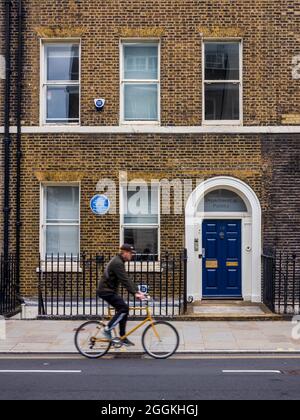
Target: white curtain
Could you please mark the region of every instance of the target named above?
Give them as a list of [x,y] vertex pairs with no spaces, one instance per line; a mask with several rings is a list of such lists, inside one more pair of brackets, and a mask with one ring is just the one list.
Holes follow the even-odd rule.
[[158,202],[158,189],[156,188],[150,189],[144,188],[139,189],[141,190],[129,191],[125,188],[124,189],[125,217],[124,220],[125,224],[138,224],[142,225],[153,224],[158,224],[158,213],[159,209]]
[[72,252],[75,256],[79,251],[79,187],[47,187],[46,190],[46,250],[47,254],[57,254],[57,253],[70,255]]
[[125,109],[125,120],[140,121],[138,120],[147,121],[156,121],[158,118],[158,88],[157,84],[127,84],[124,89],[125,103],[124,105]]
[[[128,121],[156,121],[158,117],[158,46],[140,46],[124,46],[124,111],[124,118]],[[145,85],[145,81],[150,82]]]

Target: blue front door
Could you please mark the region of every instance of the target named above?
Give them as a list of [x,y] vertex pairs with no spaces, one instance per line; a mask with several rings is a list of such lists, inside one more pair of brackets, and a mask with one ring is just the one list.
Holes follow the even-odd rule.
[[241,250],[241,220],[207,220],[203,222],[203,236],[202,240],[203,246],[203,298],[242,298],[242,283]]

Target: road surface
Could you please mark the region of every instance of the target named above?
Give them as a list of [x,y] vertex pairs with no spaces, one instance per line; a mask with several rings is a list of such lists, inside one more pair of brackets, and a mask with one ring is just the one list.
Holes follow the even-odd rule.
[[206,356],[178,358],[162,361],[147,359],[127,359],[113,358],[91,361],[77,357],[24,356],[0,357],[0,400],[6,400],[50,400],[148,400],[229,400],[244,399],[259,400],[263,399],[274,400],[300,399],[300,356],[231,356]]

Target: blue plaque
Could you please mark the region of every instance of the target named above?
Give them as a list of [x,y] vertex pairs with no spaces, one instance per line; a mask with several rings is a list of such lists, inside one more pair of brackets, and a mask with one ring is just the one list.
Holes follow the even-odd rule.
[[91,199],[90,203],[90,207],[92,211],[95,215],[103,215],[107,214],[109,210],[111,205],[110,201],[108,197],[104,195],[96,195]]

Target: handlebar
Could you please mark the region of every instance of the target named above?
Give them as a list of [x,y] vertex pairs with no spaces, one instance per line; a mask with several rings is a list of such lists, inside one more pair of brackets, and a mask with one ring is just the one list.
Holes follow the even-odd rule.
[[141,302],[149,302],[151,300],[151,296],[149,294],[145,294],[143,300],[142,298]]

